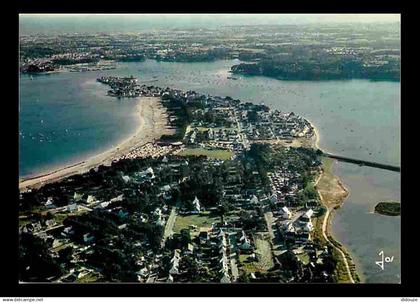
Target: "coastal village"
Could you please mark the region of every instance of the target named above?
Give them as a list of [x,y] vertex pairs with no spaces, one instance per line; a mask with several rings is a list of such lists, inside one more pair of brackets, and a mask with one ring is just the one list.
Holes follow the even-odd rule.
[[[297,79],[340,79],[355,78],[388,79],[395,80],[399,78],[400,53],[399,32],[392,27],[370,28],[345,25],[338,27],[325,27],[321,29],[322,35],[309,26],[265,26],[263,31],[260,26],[242,26],[224,27],[216,29],[204,28],[197,31],[187,31],[179,29],[149,31],[142,34],[126,33],[106,33],[88,34],[76,33],[64,35],[20,35],[20,72],[30,74],[60,72],[79,72],[115,69],[117,65],[127,62],[143,62],[147,60],[155,60],[159,62],[210,62],[218,60],[239,60],[231,66],[232,74],[262,75],[276,78]],[[237,79],[234,75],[227,77],[233,80]],[[387,39],[382,39],[385,29]]]
[[140,85],[134,77],[100,77],[97,81],[111,86],[108,95],[121,98],[140,97],[159,97],[168,114],[168,125],[177,130],[174,134],[146,144],[114,159],[112,166],[100,166],[84,174],[73,175],[61,181],[47,184],[37,189],[28,188],[20,193],[19,208],[19,228],[21,247],[21,279],[26,281],[77,282],[139,282],[143,283],[190,282],[230,283],[239,282],[337,282],[336,261],[331,246],[322,241],[314,219],[323,215],[325,211],[315,187],[315,181],[321,170],[320,153],[314,146],[315,130],[308,121],[292,112],[287,113],[272,109],[263,104],[246,103],[227,97],[216,97],[189,91]]

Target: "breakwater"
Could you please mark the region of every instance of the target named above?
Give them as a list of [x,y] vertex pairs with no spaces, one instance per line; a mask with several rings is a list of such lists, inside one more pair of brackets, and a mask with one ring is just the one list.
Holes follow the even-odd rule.
[[398,172],[400,172],[401,168],[400,167],[381,163],[368,161],[357,159],[346,157],[328,153],[323,152],[322,155],[331,158],[346,162],[357,164],[363,166],[367,166],[388,170]]

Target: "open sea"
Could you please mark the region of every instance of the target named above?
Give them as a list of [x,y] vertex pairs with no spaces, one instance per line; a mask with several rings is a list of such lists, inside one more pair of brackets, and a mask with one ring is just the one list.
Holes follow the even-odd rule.
[[[281,81],[265,77],[238,76],[238,80],[226,79],[231,66],[240,62],[236,60],[225,60],[203,63],[174,63],[148,60],[139,63],[122,63],[114,70],[77,73],[62,73],[30,77],[22,75],[20,79],[20,105],[19,114],[20,126],[19,171],[20,177],[39,174],[55,167],[75,163],[107,149],[132,134],[139,119],[133,114],[135,103],[132,99],[118,99],[106,96],[107,86],[96,82],[96,78],[101,75],[134,76],[142,83],[163,87],[169,87],[195,91],[211,95],[228,96],[245,101],[261,102],[283,111],[292,111],[307,118],[320,130],[320,147],[327,151],[346,156],[400,166],[400,82],[376,82],[365,80],[327,81]],[[399,283],[401,279],[400,272],[400,217],[387,217],[371,213],[375,204],[384,200],[400,200],[400,173],[343,163],[335,163],[334,170],[351,193],[342,207],[334,216],[332,224],[334,237],[347,247],[361,273],[364,282],[377,283]],[[382,249],[386,256],[394,256],[394,262],[386,264],[384,272],[375,263],[379,258],[378,254]]]

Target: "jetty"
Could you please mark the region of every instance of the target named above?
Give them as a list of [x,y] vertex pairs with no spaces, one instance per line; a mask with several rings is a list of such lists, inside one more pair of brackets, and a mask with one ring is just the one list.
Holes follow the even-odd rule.
[[339,160],[340,161],[352,163],[357,164],[363,166],[367,166],[388,170],[398,172],[402,169],[398,166],[391,165],[375,162],[357,159],[352,158],[333,154],[329,153],[322,152],[323,156]]

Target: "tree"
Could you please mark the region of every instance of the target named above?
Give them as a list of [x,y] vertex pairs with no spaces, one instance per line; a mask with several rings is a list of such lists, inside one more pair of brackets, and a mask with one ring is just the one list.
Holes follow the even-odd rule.
[[69,263],[72,259],[73,252],[73,248],[70,246],[67,247],[59,251],[59,256],[60,262],[65,263]]
[[59,277],[62,273],[62,269],[55,259],[52,258],[49,251],[49,247],[45,241],[30,234],[24,233],[20,235],[19,250],[19,276],[22,281],[33,281],[38,282],[47,281],[47,278],[52,277]]
[[182,228],[180,236],[181,235],[180,239],[183,246],[185,246],[189,244],[190,242],[191,244],[191,234],[189,229],[183,229]]
[[217,211],[220,216],[222,221],[224,220],[224,216],[228,213],[233,210],[234,207],[228,202],[228,201],[224,200],[223,201],[222,200],[218,206],[218,210]]

